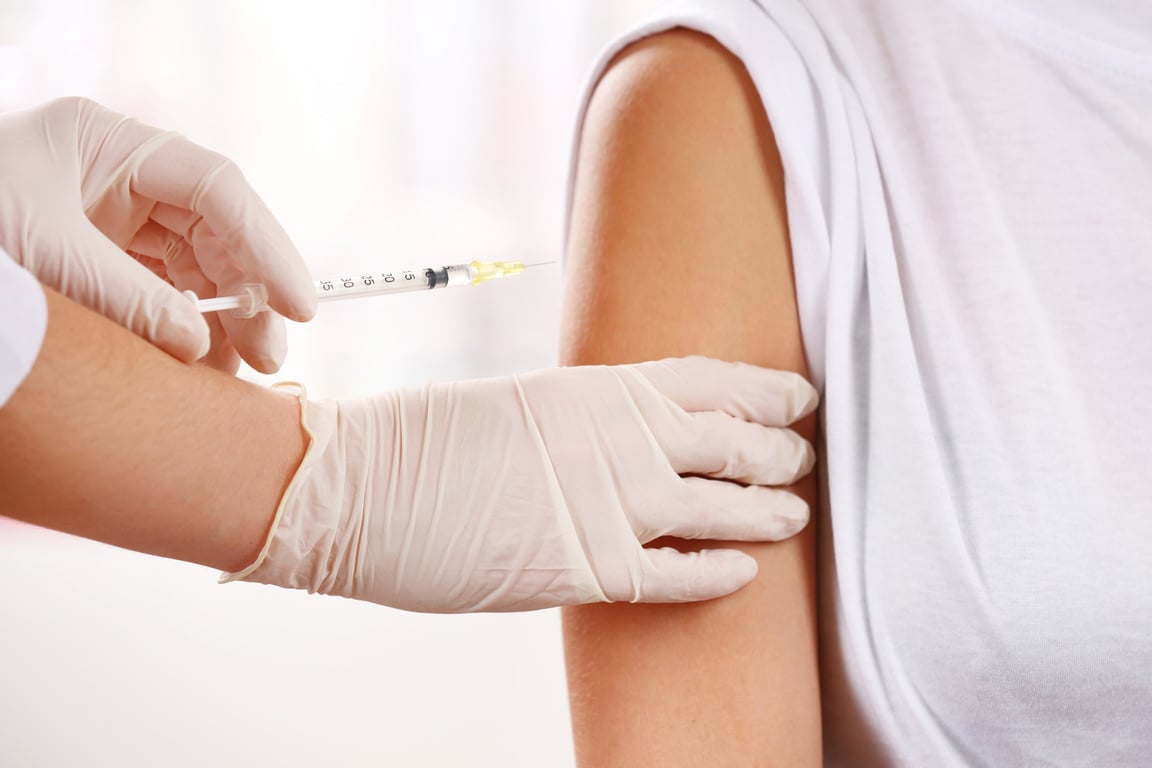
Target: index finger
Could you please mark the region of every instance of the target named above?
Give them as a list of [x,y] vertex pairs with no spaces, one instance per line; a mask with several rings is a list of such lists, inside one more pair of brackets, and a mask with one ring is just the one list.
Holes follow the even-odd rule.
[[304,261],[283,228],[244,177],[236,164],[224,156],[200,146],[177,134],[167,134],[167,140],[151,142],[149,152],[140,159],[130,183],[134,191],[149,198],[200,216],[225,249],[208,249],[202,255],[195,246],[195,219],[186,220],[183,234],[192,244],[198,259],[218,260],[227,257],[228,263],[201,263],[206,274],[225,273],[238,269],[252,282],[262,282],[267,288],[270,308],[294,320],[309,320],[316,312],[316,295],[312,280]]
[[813,412],[818,405],[819,397],[816,389],[800,375],[790,371],[774,370],[739,362],[726,362],[698,356],[641,363],[632,367],[663,395],[687,412],[720,411],[735,417],[769,426],[784,427]]

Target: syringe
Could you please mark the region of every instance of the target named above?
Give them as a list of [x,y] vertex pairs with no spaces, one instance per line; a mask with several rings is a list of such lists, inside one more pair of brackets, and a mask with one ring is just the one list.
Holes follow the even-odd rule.
[[[508,275],[520,274],[529,266],[520,261],[506,261],[488,262],[473,261],[469,263],[445,266],[402,269],[315,282],[318,301],[340,300],[370,296],[478,284]],[[233,316],[247,318],[267,310],[267,292],[265,286],[259,283],[242,285],[242,294],[195,300],[199,312],[232,311]]]

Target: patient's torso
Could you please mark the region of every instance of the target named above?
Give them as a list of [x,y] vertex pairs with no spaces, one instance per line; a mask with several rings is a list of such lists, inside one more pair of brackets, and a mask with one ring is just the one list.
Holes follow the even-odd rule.
[[1152,258],[1152,35],[1142,52],[1104,34],[1115,12],[1132,10],[1131,25],[1152,29],[1152,3],[1104,6],[1090,37],[1036,3],[811,0],[808,5],[827,37],[872,143],[879,185],[861,187],[865,247],[858,261],[833,259],[826,358],[829,534],[824,547],[825,702],[830,758],[843,765],[1135,765],[1147,762],[1152,744]]
[[1152,2],[1144,0],[685,0],[635,36],[681,24],[712,35],[742,59],[760,93],[783,160],[799,311],[810,367],[822,388],[821,641],[826,762],[839,766],[1133,766],[1152,760],[1152,213]]

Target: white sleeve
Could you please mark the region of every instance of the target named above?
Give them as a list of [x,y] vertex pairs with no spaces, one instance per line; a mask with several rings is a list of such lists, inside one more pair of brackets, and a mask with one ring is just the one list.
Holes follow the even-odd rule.
[[4,405],[29,373],[37,357],[45,335],[47,320],[47,311],[45,295],[38,281],[15,262],[0,248],[0,406]]

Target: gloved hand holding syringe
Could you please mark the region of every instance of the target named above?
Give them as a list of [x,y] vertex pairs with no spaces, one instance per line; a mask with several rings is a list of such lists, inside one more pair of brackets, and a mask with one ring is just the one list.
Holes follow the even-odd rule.
[[[404,268],[330,280],[315,281],[317,298],[320,302],[478,284],[506,276],[520,274],[528,267],[554,263],[525,264],[520,261],[503,261],[483,262],[475,260],[467,263],[436,267]],[[232,317],[249,318],[268,310],[268,294],[264,284],[250,283],[241,286],[241,293],[221,297],[201,299],[189,290],[186,294],[194,302],[201,313],[231,310]]]
[[[287,349],[283,318],[307,322],[320,300],[477,284],[525,270],[522,262],[473,263],[376,273],[314,282],[293,243],[234,163],[171,132],[160,131],[86,101],[67,98],[33,110],[0,114],[0,145],[19,148],[0,156],[0,246],[42,283],[23,289],[49,302],[43,350],[24,387],[0,411],[0,455],[21,460],[0,462],[1,514],[146,552],[229,569],[227,580],[258,581],[422,611],[507,611],[606,601],[660,602],[705,600],[737,590],[755,576],[756,560],[722,543],[694,553],[647,546],[665,536],[723,541],[773,541],[795,534],[808,520],[807,504],[784,487],[812,469],[813,448],[788,427],[816,408],[817,392],[796,374],[696,357],[616,366],[585,366],[389,390],[355,400],[311,400],[295,385],[295,398],[225,376],[243,359],[262,373],[275,373]],[[91,317],[81,303],[167,352],[165,356]],[[249,319],[200,313],[238,308]]]

